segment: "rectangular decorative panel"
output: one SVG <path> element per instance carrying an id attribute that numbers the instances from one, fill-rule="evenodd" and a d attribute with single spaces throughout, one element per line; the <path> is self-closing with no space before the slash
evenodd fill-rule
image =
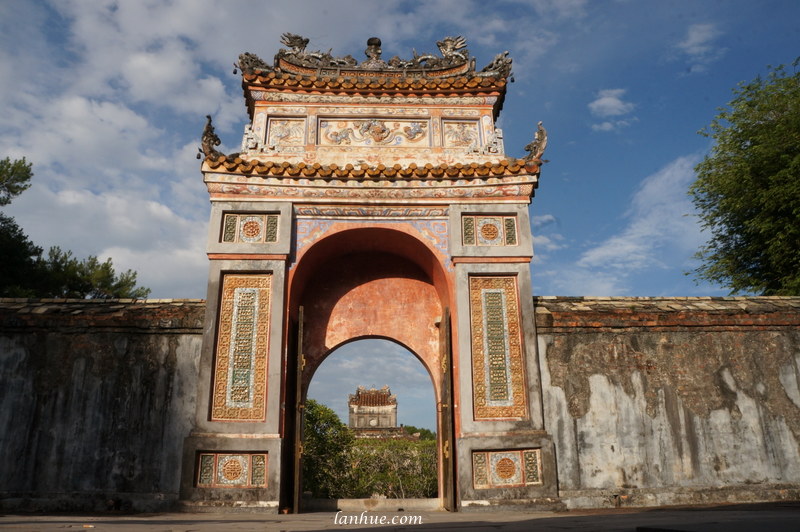
<path id="1" fill-rule="evenodd" d="M 196 478 L 198 487 L 233 488 L 267 487 L 267 453 L 200 453 Z"/>
<path id="2" fill-rule="evenodd" d="M 463 245 L 476 246 L 513 246 L 517 245 L 516 216 L 506 216 L 466 215 L 462 217 L 462 237 Z"/>
<path id="3" fill-rule="evenodd" d="M 278 228 L 279 214 L 230 213 L 226 213 L 223 218 L 223 224 L 220 241 L 224 243 L 274 243 L 278 242 Z"/>
<path id="4" fill-rule="evenodd" d="M 457 120 L 447 120 L 442 123 L 443 133 L 443 146 L 446 148 L 458 148 L 468 150 L 479 150 L 481 146 L 481 138 L 478 120 L 469 120 L 465 121 Z"/>
<path id="5" fill-rule="evenodd" d="M 240 274 L 225 274 L 223 280 L 220 308 L 218 337 L 214 367 L 211 421 L 263 421 L 265 417 L 268 349 L 269 340 L 270 296 L 271 274 L 246 275 Z"/>
<path id="6" fill-rule="evenodd" d="M 270 118 L 268 124 L 267 141 L 267 145 L 271 147 L 302 146 L 306 145 L 305 138 L 305 118 Z"/>
<path id="7" fill-rule="evenodd" d="M 473 486 L 478 489 L 520 487 L 542 484 L 541 471 L 541 449 L 524 449 L 522 450 L 478 451 L 472 452 L 473 472 Z"/>
<path id="8" fill-rule="evenodd" d="M 494 277 L 470 276 L 470 314 L 472 341 L 472 363 L 474 416 L 476 420 L 489 419 L 521 419 L 527 417 L 527 404 L 523 354 L 516 277 L 512 276 Z"/>
<path id="9" fill-rule="evenodd" d="M 415 120 L 411 119 L 353 119 L 352 118 L 328 118 L 320 119 L 318 130 L 318 145 L 326 146 L 397 147 L 426 147 L 430 145 L 429 123 L 428 119 Z"/>

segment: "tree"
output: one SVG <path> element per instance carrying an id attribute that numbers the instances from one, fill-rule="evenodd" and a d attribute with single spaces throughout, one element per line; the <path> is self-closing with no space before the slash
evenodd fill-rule
<path id="1" fill-rule="evenodd" d="M 32 163 L 28 163 L 24 158 L 12 161 L 8 156 L 0 161 L 0 206 L 8 205 L 12 199 L 30 187 L 30 181 L 33 175 L 32 170 Z"/>
<path id="2" fill-rule="evenodd" d="M 424 428 L 420 428 L 410 425 L 404 425 L 403 428 L 407 434 L 412 436 L 418 433 L 420 436 L 420 440 L 425 441 L 432 440 L 436 440 L 436 433 L 428 429 Z"/>
<path id="3" fill-rule="evenodd" d="M 330 498 L 339 497 L 343 491 L 347 491 L 343 484 L 349 475 L 349 454 L 355 438 L 347 426 L 343 424 L 337 415 L 332 409 L 310 398 L 305 404 L 304 417 L 303 467 L 302 467 L 304 491 L 311 491 L 315 497 Z"/>
<path id="4" fill-rule="evenodd" d="M 32 243 L 17 224 L 13 218 L 0 213 L 0 263 L 0 296 L 9 297 L 28 297 L 32 295 L 30 287 L 32 279 L 40 278 L 39 258 L 41 257 L 42 249 Z"/>
<path id="5" fill-rule="evenodd" d="M 63 252 L 58 246 L 51 247 L 46 258 L 42 255 L 43 249 L 31 242 L 13 218 L 0 213 L 0 297 L 117 298 L 146 298 L 150 292 L 148 288 L 136 287 L 136 272 L 129 270 L 117 276 L 110 258 L 101 263 L 95 255 L 79 261 L 70 251 Z M 24 158 L 12 161 L 8 157 L 0 161 L 0 206 L 8 205 L 12 199 L 30 187 L 30 181 L 33 176 L 32 167 Z"/>
<path id="6" fill-rule="evenodd" d="M 794 73 L 790 75 L 783 66 L 772 69 L 766 79 L 759 77 L 748 83 L 742 82 L 734 91 L 734 98 L 700 134 L 715 140 L 711 151 L 696 168 L 697 176 L 689 191 L 693 202 L 699 211 L 702 225 L 710 234 L 710 239 L 696 255 L 703 263 L 696 270 L 698 277 L 729 287 L 733 293 L 752 292 L 767 295 L 800 295 L 800 75 L 797 71 L 798 59 L 793 63 Z"/>
<path id="7" fill-rule="evenodd" d="M 46 295 L 41 297 L 86 298 L 104 299 L 115 298 L 146 298 L 150 292 L 148 288 L 136 287 L 136 272 L 128 270 L 117 277 L 111 258 L 101 263 L 96 256 L 91 256 L 81 261 L 73 256 L 71 251 L 64 252 L 58 246 L 50 247 L 46 260 L 40 257 L 39 266 L 44 273 L 37 293 Z"/>

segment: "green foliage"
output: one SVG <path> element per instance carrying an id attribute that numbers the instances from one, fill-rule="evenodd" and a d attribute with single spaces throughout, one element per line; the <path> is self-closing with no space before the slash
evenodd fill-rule
<path id="1" fill-rule="evenodd" d="M 420 440 L 436 440 L 436 434 L 432 431 L 428 429 L 424 428 L 418 428 L 414 426 L 410 425 L 406 425 L 403 427 L 407 434 L 412 436 L 417 433 L 421 434 L 420 435 Z"/>
<path id="2" fill-rule="evenodd" d="M 30 181 L 33 175 L 32 168 L 32 163 L 27 163 L 24 157 L 20 159 L 12 161 L 8 156 L 0 161 L 0 206 L 8 205 L 12 199 L 30 187 Z"/>
<path id="3" fill-rule="evenodd" d="M 141 287 L 136 287 L 136 272 L 129 270 L 117 276 L 110 258 L 101 263 L 96 256 L 91 256 L 81 261 L 73 256 L 71 251 L 63 251 L 57 247 L 51 247 L 47 258 L 40 260 L 41 269 L 44 274 L 39 290 L 40 297 L 89 298 L 105 299 L 112 298 L 146 298 L 151 290 Z"/>
<path id="4" fill-rule="evenodd" d="M 341 497 L 342 481 L 347 478 L 349 467 L 349 452 L 353 445 L 354 438 L 347 426 L 343 424 L 334 411 L 310 398 L 305 405 L 304 423 L 303 479 L 304 491 L 311 491 L 315 497 L 328 498 Z"/>
<path id="5" fill-rule="evenodd" d="M 689 192 L 700 213 L 703 227 L 710 232 L 710 240 L 696 255 L 704 262 L 696 271 L 698 277 L 729 287 L 733 293 L 750 292 L 768 295 L 800 295 L 800 74 L 796 70 L 799 58 L 793 64 L 795 72 L 789 75 L 783 66 L 772 69 L 766 79 L 759 77 L 748 83 L 742 83 L 734 91 L 735 97 L 700 134 L 711 137 L 715 142 L 710 154 L 696 167 L 697 177 Z"/>
<path id="6" fill-rule="evenodd" d="M 304 422 L 303 489 L 318 498 L 368 498 L 377 495 L 393 498 L 424 498 L 435 497 L 437 493 L 437 440 L 369 439 L 355 439 L 351 431 L 341 421 L 333 410 L 311 399 L 306 402 Z"/>
<path id="7" fill-rule="evenodd" d="M 38 279 L 41 275 L 39 261 L 42 249 L 32 243 L 12 218 L 0 213 L 0 272 L 0 297 L 28 297 L 32 295 L 30 287 L 31 277 Z"/>
<path id="8" fill-rule="evenodd" d="M 375 495 L 380 495 L 390 498 L 436 498 L 438 481 L 437 472 L 437 444 L 436 440 L 372 439 L 358 439 L 350 454 L 350 478 L 347 484 L 349 498 L 369 498 Z"/>
<path id="9" fill-rule="evenodd" d="M 0 214 L 0 297 L 63 298 L 144 298 L 151 292 L 148 288 L 136 287 L 136 272 L 129 270 L 119 275 L 115 272 L 111 259 L 101 262 L 94 255 L 80 261 L 69 251 L 64 252 L 58 247 L 51 247 L 46 258 L 42 254 L 44 250 L 31 242 L 13 218 Z M 9 204 L 11 200 L 29 187 L 32 176 L 32 165 L 23 158 L 12 161 L 6 158 L 0 161 L 0 206 Z"/>

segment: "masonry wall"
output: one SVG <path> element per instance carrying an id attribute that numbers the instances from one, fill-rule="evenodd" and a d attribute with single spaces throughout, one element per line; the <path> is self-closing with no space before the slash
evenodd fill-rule
<path id="1" fill-rule="evenodd" d="M 642 505 L 800 498 L 800 298 L 635 299 L 535 298 L 539 363 L 541 368 L 545 427 L 555 443 L 559 494 L 569 507 Z M 183 439 L 192 431 L 205 302 L 196 300 L 127 302 L 0 300 L 0 509 L 165 509 L 177 500 Z"/>
<path id="2" fill-rule="evenodd" d="M 155 510 L 173 505 L 178 495 L 183 441 L 192 429 L 204 307 L 204 301 L 29 301 L 0 299 L 0 509 L 98 510 L 113 509 Z"/>
<path id="3" fill-rule="evenodd" d="M 545 426 L 556 444 L 559 495 L 570 507 L 672 504 L 800 498 L 800 298 L 535 298 L 539 359 L 542 372 Z"/>

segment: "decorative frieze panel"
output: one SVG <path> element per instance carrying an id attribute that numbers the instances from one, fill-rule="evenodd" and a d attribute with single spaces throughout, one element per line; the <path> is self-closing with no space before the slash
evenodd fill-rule
<path id="1" fill-rule="evenodd" d="M 274 243 L 278 242 L 278 228 L 279 214 L 227 213 L 226 213 L 223 218 L 223 225 L 220 241 L 224 243 Z"/>
<path id="2" fill-rule="evenodd" d="M 516 216 L 497 216 L 475 215 L 466 215 L 462 217 L 462 241 L 464 246 L 516 246 L 518 242 L 516 222 Z"/>
<path id="3" fill-rule="evenodd" d="M 476 451 L 472 452 L 473 477 L 473 487 L 479 489 L 521 487 L 542 484 L 541 463 L 541 449 L 522 449 L 520 450 L 485 451 Z"/>
<path id="4" fill-rule="evenodd" d="M 327 118 L 319 120 L 318 135 L 318 144 L 322 146 L 343 146 L 347 145 L 373 147 L 389 146 L 402 147 L 428 147 L 430 143 L 429 120 L 410 120 L 406 119 L 394 120 L 370 119 L 333 119 Z"/>
<path id="5" fill-rule="evenodd" d="M 240 274 L 226 274 L 223 278 L 219 317 L 218 339 L 214 365 L 213 389 L 211 421 L 239 421 L 252 422 L 265 420 L 269 330 L 271 274 L 246 275 Z"/>
<path id="6" fill-rule="evenodd" d="M 266 144 L 269 149 L 282 152 L 304 152 L 306 142 L 305 138 L 306 122 L 305 118 L 295 118 L 271 117 L 269 121 Z"/>
<path id="7" fill-rule="evenodd" d="M 479 128 L 479 124 L 477 120 L 445 120 L 442 122 L 443 132 L 443 146 L 446 148 L 459 148 L 468 151 L 479 151 L 481 144 L 481 137 Z"/>
<path id="8" fill-rule="evenodd" d="M 505 419 L 522 419 L 527 417 L 527 400 L 516 276 L 492 277 L 470 276 L 470 312 L 472 343 L 472 363 L 474 416 L 476 420 Z"/>
<path id="9" fill-rule="evenodd" d="M 196 485 L 200 487 L 227 488 L 263 488 L 267 486 L 267 463 L 268 455 L 264 453 L 200 453 L 197 466 Z"/>

